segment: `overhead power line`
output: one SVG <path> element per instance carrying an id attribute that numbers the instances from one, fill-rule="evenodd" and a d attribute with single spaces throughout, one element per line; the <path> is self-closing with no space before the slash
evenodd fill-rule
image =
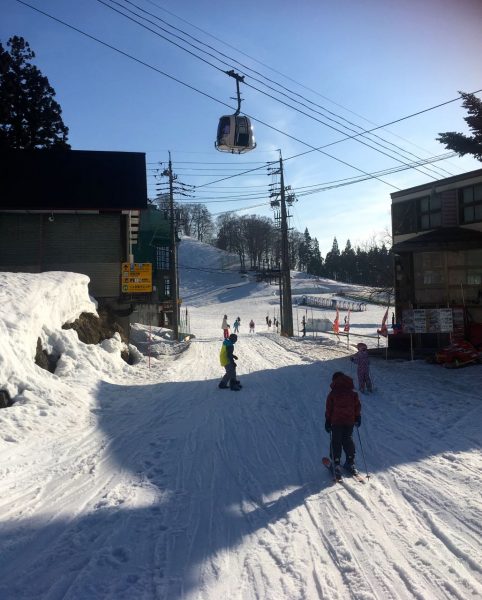
<path id="1" fill-rule="evenodd" d="M 271 66 L 265 63 L 225 41 L 185 19 L 150 0 L 145 0 L 146 2 L 197 30 L 246 57 L 258 64 L 277 74 L 291 82 L 342 109 L 366 121 L 372 125 L 377 125 L 365 117 L 328 97 L 285 74 Z M 428 153 L 428 151 L 409 140 L 393 132 L 389 131 L 387 132 L 401 139 L 415 147 Z"/>
<path id="2" fill-rule="evenodd" d="M 150 69 L 206 97 L 233 110 L 234 108 L 219 100 L 207 93 L 202 91 L 159 69 L 100 39 L 87 33 L 80 29 L 29 4 L 23 0 L 15 0 L 20 3 L 43 15 L 93 40 Z M 331 158 L 344 165 L 366 174 L 365 171 L 357 167 L 305 142 L 257 118 L 247 115 L 247 116 L 271 129 L 296 141 Z M 401 190 L 398 187 L 380 179 L 384 183 L 397 190 Z"/>
<path id="3" fill-rule="evenodd" d="M 361 126 L 353 123 L 344 117 L 320 105 L 289 89 L 277 82 L 269 78 L 248 66 L 229 56 L 217 49 L 196 38 L 185 31 L 176 27 L 167 21 L 141 7 L 130 0 L 123 0 L 123 2 L 133 6 L 144 13 L 152 17 L 166 25 L 170 28 L 206 47 L 223 57 L 229 59 L 230 63 L 228 63 L 209 52 L 208 52 L 189 42 L 176 34 L 173 34 L 164 28 L 144 17 L 125 7 L 115 0 L 109 0 L 112 2 L 140 18 L 144 19 L 157 27 L 173 36 L 199 51 L 204 52 L 204 53 L 225 65 L 230 67 L 233 61 L 239 64 L 244 69 L 260 76 L 282 89 L 301 98 L 304 102 L 308 102 L 329 114 L 325 115 L 319 111 L 313 111 L 319 114 L 345 128 L 363 137 L 367 137 L 363 131 L 357 133 L 354 130 L 335 119 L 333 119 L 327 115 L 332 115 L 347 122 L 351 126 L 363 129 Z M 421 159 L 421 157 L 387 140 L 376 134 L 374 135 L 376 137 L 384 142 L 393 146 L 402 152 L 418 159 Z M 282 95 L 287 97 L 294 101 L 299 103 L 309 109 L 304 103 L 282 92 L 281 93 Z M 251 77 L 251 78 L 272 90 L 278 92 L 261 80 Z M 325 123 L 317 119 L 315 119 L 326 126 L 333 128 L 330 124 Z M 286 105 L 304 114 L 307 114 L 301 111 L 290 105 Z M 384 144 L 378 144 L 387 150 L 391 150 Z M 252 87 L 261 93 L 266 93 L 252 86 Z M 397 155 L 404 156 L 395 150 L 393 150 Z M 355 135 L 355 141 L 360 141 Z M 444 170 L 446 174 L 452 174 L 445 170 Z M 195 56 L 203 61 L 202 57 Z M 103 0 L 97 0 L 104 4 Z M 217 69 L 219 68 L 213 65 L 212 66 Z M 336 127 L 334 130 L 339 131 Z M 133 21 L 140 25 L 137 21 Z M 344 132 L 339 132 L 344 135 Z M 123 15 L 128 18 L 127 15 Z M 368 146 L 373 148 L 371 145 Z M 165 40 L 164 36 L 162 36 Z"/>
<path id="4" fill-rule="evenodd" d="M 202 91 L 195 87 L 128 53 L 82 30 L 22 0 L 15 0 L 19 3 L 91 39 L 138 63 L 204 96 L 222 105 L 234 110 L 231 106 L 207 93 Z M 322 150 L 325 146 L 316 147 L 303 141 L 298 138 L 263 121 L 250 115 L 246 115 L 255 121 L 310 148 L 310 150 L 290 157 L 284 160 L 289 160 L 303 155 L 313 151 L 319 152 L 345 165 L 358 171 L 367 176 L 371 176 L 369 173 L 357 167 Z M 400 118 L 384 125 L 379 126 L 369 130 L 370 132 L 404 120 L 458 100 L 460 96 L 454 99 Z M 389 186 L 398 190 L 398 187 L 378 177 L 375 177 L 379 180 Z M 225 179 L 224 178 L 205 184 L 216 183 Z M 346 138 L 357 137 L 362 134 L 358 134 L 355 136 L 350 136 Z M 235 176 L 243 175 L 242 173 Z M 344 140 L 339 140 L 337 143 Z"/>
<path id="5" fill-rule="evenodd" d="M 395 160 L 397 160 L 403 164 L 407 157 L 403 156 L 399 151 L 389 148 L 384 144 L 377 145 L 396 155 L 390 154 L 360 138 L 372 141 L 363 131 L 357 132 L 337 120 L 315 110 L 314 112 L 325 117 L 340 126 L 351 131 L 353 135 L 346 135 L 345 131 L 341 130 L 337 127 L 318 118 L 268 93 L 249 83 L 245 82 L 246 86 L 251 88 L 317 122 L 345 136 L 343 140 L 338 140 L 333 143 L 338 143 L 351 139 Z M 110 4 L 104 0 L 96 0 L 100 3 L 161 38 L 186 52 L 219 71 L 225 72 L 224 70 L 178 43 L 161 34 L 114 7 L 110 5 L 115 4 L 128 12 L 158 28 L 176 39 L 205 54 L 229 68 L 231 64 L 218 57 L 183 38 L 178 35 L 173 33 L 142 15 L 138 14 L 116 0 L 109 0 Z M 214 51 L 223 57 L 236 62 L 246 69 L 264 77 L 263 75 L 208 45 L 186 32 L 175 27 L 159 17 L 137 5 L 129 0 L 123 0 L 123 2 L 135 7 L 137 9 L 163 23 L 169 27 L 177 31 Z M 249 76 L 254 80 L 271 90 L 311 110 L 307 105 L 282 92 L 277 91 L 263 81 L 256 78 L 257 77 Z M 323 107 L 319 107 L 324 111 L 336 116 L 361 129 L 363 128 L 351 123 L 342 117 Z M 319 106 L 315 103 L 288 89 L 288 91 L 300 97 L 306 102 Z M 420 172 L 434 179 L 440 178 L 440 173 L 436 177 L 431 173 L 426 173 L 420 170 Z M 402 152 L 410 154 L 418 159 L 422 158 L 401 148 Z M 271 82 L 285 90 L 287 90 L 287 88 L 269 79 L 267 80 Z M 399 149 L 400 147 L 390 142 L 387 142 Z M 384 141 L 380 136 L 374 135 Z"/>

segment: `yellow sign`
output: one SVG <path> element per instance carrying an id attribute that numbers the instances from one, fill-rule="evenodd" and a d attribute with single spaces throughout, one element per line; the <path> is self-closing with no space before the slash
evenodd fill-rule
<path id="1" fill-rule="evenodd" d="M 121 284 L 123 293 L 141 293 L 152 292 L 152 263 L 129 263 L 127 262 L 122 264 Z"/>

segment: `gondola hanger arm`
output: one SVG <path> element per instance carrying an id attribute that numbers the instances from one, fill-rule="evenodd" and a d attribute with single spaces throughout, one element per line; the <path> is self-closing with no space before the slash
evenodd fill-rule
<path id="1" fill-rule="evenodd" d="M 239 84 L 240 82 L 244 82 L 244 76 L 242 76 L 235 72 L 234 70 L 229 70 L 231 71 L 225 71 L 225 72 L 228 76 L 232 77 L 236 80 L 237 102 L 237 109 L 234 115 L 237 116 L 239 115 L 241 107 L 241 101 Z"/>

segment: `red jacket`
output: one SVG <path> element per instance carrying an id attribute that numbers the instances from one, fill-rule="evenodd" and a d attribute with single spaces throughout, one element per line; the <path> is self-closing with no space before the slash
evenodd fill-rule
<path id="1" fill-rule="evenodd" d="M 346 375 L 341 375 L 331 383 L 331 390 L 328 395 L 326 402 L 325 419 L 333 425 L 353 425 L 356 419 L 361 413 L 361 404 L 357 393 L 353 389 L 354 386 L 352 378 Z"/>

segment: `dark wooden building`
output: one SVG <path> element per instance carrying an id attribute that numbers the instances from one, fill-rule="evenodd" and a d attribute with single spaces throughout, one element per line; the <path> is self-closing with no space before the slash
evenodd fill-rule
<path id="1" fill-rule="evenodd" d="M 122 310 L 125 303 L 121 293 L 121 263 L 132 259 L 132 247 L 137 241 L 137 231 L 140 211 L 147 207 L 146 163 L 144 153 L 65 150 L 13 150 L 0 153 L 0 271 L 21 272 L 69 271 L 87 274 L 90 278 L 90 292 L 101 304 L 109 304 Z"/>
<path id="2" fill-rule="evenodd" d="M 395 298 L 397 322 L 402 323 L 409 310 L 452 309 L 460 336 L 470 337 L 472 329 L 482 322 L 482 169 L 480 169 L 391 194 L 393 247 L 395 258 Z M 432 334 L 427 323 L 427 332 L 416 336 L 417 346 L 438 346 L 449 341 L 453 333 L 436 333 L 436 323 Z"/>

